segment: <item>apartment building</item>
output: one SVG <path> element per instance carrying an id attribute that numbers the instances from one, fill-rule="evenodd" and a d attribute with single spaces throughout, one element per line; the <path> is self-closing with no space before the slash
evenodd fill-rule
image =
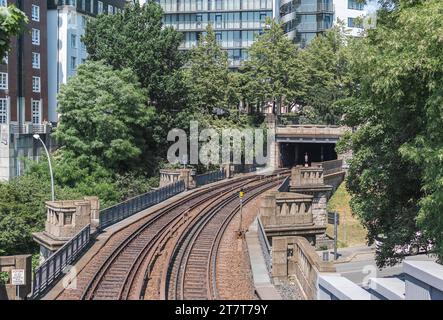
<path id="1" fill-rule="evenodd" d="M 306 46 L 315 36 L 325 31 L 333 26 L 334 8 L 333 0 L 281 0 L 279 8 L 279 17 L 285 31 L 289 38 L 302 47 Z"/>
<path id="2" fill-rule="evenodd" d="M 339 21 L 343 21 L 346 27 L 349 31 L 352 36 L 361 36 L 363 29 L 362 20 L 368 13 L 364 4 L 357 0 L 334 0 L 334 5 L 335 9 L 334 16 L 334 23 L 337 23 Z"/>
<path id="3" fill-rule="evenodd" d="M 264 27 L 264 23 L 267 17 L 274 17 L 274 0 L 151 0 L 160 4 L 165 12 L 164 19 L 165 25 L 174 27 L 175 29 L 184 33 L 184 41 L 180 49 L 189 49 L 196 45 L 200 36 L 204 33 L 208 24 L 212 24 L 218 41 L 228 53 L 229 62 L 231 67 L 237 67 L 247 58 L 248 50 Z"/>
<path id="4" fill-rule="evenodd" d="M 113 14 L 121 12 L 124 8 L 126 0 L 48 0 L 47 26 L 48 39 L 48 80 L 49 100 L 48 115 L 49 121 L 54 123 L 58 122 L 59 115 L 57 111 L 57 96 L 61 85 L 67 83 L 68 79 L 76 74 L 76 70 L 79 65 L 86 61 L 87 53 L 85 45 L 82 43 L 81 38 L 84 34 L 88 20 L 95 17 L 100 14 Z"/>
<path id="5" fill-rule="evenodd" d="M 49 140 L 50 127 L 48 123 L 48 90 L 47 85 L 48 81 L 47 64 L 47 34 L 46 30 L 47 18 L 47 0 L 0 0 L 0 6 L 5 7 L 9 5 L 14 5 L 25 13 L 29 19 L 26 31 L 20 36 L 11 39 L 11 49 L 6 56 L 0 59 L 0 180 L 6 180 L 23 172 L 23 164 L 22 157 L 36 157 L 39 153 L 40 146 L 34 143 L 32 135 L 39 132 L 43 140 Z"/>

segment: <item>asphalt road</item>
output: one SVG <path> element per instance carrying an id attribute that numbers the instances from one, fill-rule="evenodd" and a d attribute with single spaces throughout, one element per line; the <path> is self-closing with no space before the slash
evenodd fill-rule
<path id="1" fill-rule="evenodd" d="M 396 265 L 392 267 L 387 267 L 379 270 L 376 266 L 373 252 L 370 253 L 365 253 L 357 257 L 350 262 L 336 264 L 336 268 L 338 273 L 359 285 L 367 286 L 369 278 L 378 277 L 398 277 L 402 278 L 402 263 Z M 424 254 L 406 257 L 406 260 L 416 260 L 435 261 L 435 259 Z"/>

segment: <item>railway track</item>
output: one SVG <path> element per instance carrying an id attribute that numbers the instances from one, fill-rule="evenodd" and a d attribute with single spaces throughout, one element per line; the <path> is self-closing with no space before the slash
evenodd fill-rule
<path id="1" fill-rule="evenodd" d="M 174 243 L 174 248 L 169 255 L 163 268 L 160 290 L 160 299 L 176 299 L 180 300 L 205 299 L 218 299 L 217 278 L 217 265 L 218 249 L 225 230 L 239 209 L 238 192 L 232 192 L 225 197 L 219 199 L 190 222 L 185 230 Z M 265 181 L 256 181 L 251 183 L 245 189 L 246 193 L 244 203 L 248 202 L 263 192 L 275 186 L 281 182 L 282 178 L 272 178 Z"/>
<path id="2" fill-rule="evenodd" d="M 164 209 L 160 209 L 142 222 L 126 228 L 124 237 L 111 253 L 100 259 L 96 259 L 94 268 L 96 272 L 92 275 L 82 292 L 81 299 L 136 299 L 142 296 L 143 285 L 149 276 L 149 271 L 165 244 L 180 227 L 187 222 L 193 211 L 208 202 L 223 198 L 230 192 L 260 178 L 259 176 L 251 176 L 233 181 L 229 181 L 196 193 L 179 201 L 175 204 Z"/>

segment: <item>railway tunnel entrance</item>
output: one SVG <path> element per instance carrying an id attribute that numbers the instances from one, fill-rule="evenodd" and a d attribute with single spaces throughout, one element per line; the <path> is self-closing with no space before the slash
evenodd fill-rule
<path id="1" fill-rule="evenodd" d="M 312 162 L 320 162 L 332 160 L 337 160 L 337 154 L 335 150 L 335 143 L 281 143 L 280 146 L 281 167 L 292 167 L 298 165 L 305 165 L 305 154 L 308 158 L 308 163 L 310 166 Z"/>

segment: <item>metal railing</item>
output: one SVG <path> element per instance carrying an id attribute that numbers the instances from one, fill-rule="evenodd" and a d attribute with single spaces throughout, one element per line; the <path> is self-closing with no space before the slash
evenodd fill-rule
<path id="1" fill-rule="evenodd" d="M 103 210 L 100 212 L 99 223 L 99 229 L 101 230 L 127 218 L 128 217 L 148 208 L 163 201 L 184 191 L 185 191 L 185 184 L 183 180 L 179 181 L 150 192 L 138 196 L 125 201 L 116 205 Z"/>
<path id="2" fill-rule="evenodd" d="M 264 257 L 267 270 L 270 275 L 272 274 L 272 251 L 271 253 L 272 248 L 266 236 L 265 230 L 260 218 L 258 216 L 257 219 L 257 230 L 259 241 Z"/>
<path id="3" fill-rule="evenodd" d="M 21 125 L 15 124 L 11 124 L 10 127 L 10 133 L 13 134 L 33 134 L 37 133 L 41 134 L 50 133 L 52 128 L 49 124 L 36 124 L 29 123 Z"/>
<path id="4" fill-rule="evenodd" d="M 322 162 L 322 167 L 324 170 L 324 175 L 328 175 L 343 171 L 343 160 L 341 159 L 336 159 L 338 160 L 334 160 Z"/>
<path id="5" fill-rule="evenodd" d="M 278 190 L 280 192 L 286 192 L 290 189 L 289 188 L 290 177 L 288 176 L 282 183 L 279 187 Z"/>
<path id="6" fill-rule="evenodd" d="M 35 299 L 42 295 L 60 276 L 66 272 L 65 268 L 70 265 L 79 257 L 82 252 L 88 245 L 91 239 L 90 228 L 89 224 L 81 230 L 81 231 L 54 253 L 41 265 L 34 271 L 33 285 L 31 298 Z"/>
<path id="7" fill-rule="evenodd" d="M 224 170 L 218 170 L 220 171 L 215 171 L 204 174 L 198 175 L 195 176 L 195 180 L 196 186 L 197 187 L 214 182 L 225 179 L 226 178 L 226 174 Z"/>
<path id="8" fill-rule="evenodd" d="M 192 30 L 199 30 L 204 31 L 210 24 L 215 30 L 224 29 L 229 30 L 252 29 L 262 29 L 266 26 L 264 21 L 248 21 L 240 20 L 232 21 L 228 20 L 226 21 L 183 21 L 171 23 L 167 23 L 166 26 L 173 27 L 177 30 L 181 31 Z"/>

